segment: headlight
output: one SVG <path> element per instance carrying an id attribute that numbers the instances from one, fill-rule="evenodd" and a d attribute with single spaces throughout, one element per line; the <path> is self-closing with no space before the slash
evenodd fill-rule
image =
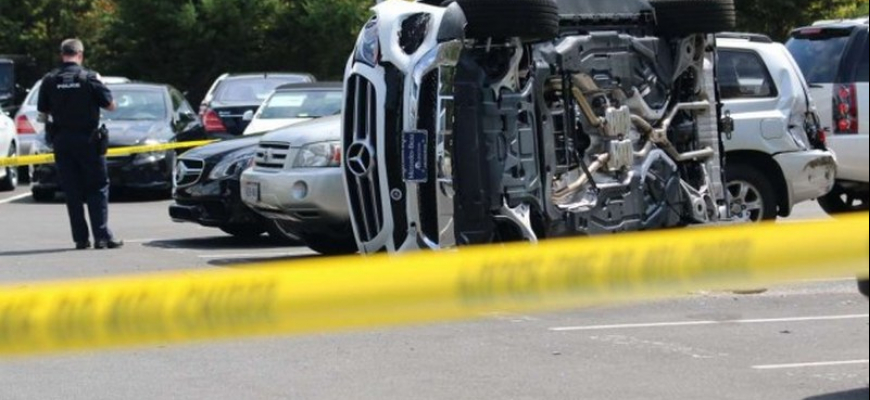
<path id="1" fill-rule="evenodd" d="M 240 175 L 245 170 L 252 166 L 254 158 L 254 152 L 250 150 L 248 151 L 242 152 L 226 157 L 213 168 L 209 176 L 210 180 L 220 180 L 229 178 Z"/>
<path id="2" fill-rule="evenodd" d="M 377 17 L 373 17 L 364 27 L 358 38 L 354 52 L 354 60 L 374 67 L 378 62 L 380 49 L 379 48 L 379 41 L 378 22 Z"/>
<path id="3" fill-rule="evenodd" d="M 135 164 L 145 164 L 152 163 L 156 162 L 165 158 L 167 154 L 166 151 L 159 151 L 155 152 L 150 152 L 140 153 L 136 154 L 134 161 Z M 139 146 L 156 146 L 168 143 L 164 140 L 154 139 L 146 139 L 136 144 Z"/>
<path id="4" fill-rule="evenodd" d="M 341 158 L 342 150 L 340 142 L 324 142 L 311 144 L 303 147 L 299 152 L 294 162 L 294 168 L 310 168 L 333 167 L 339 167 L 341 163 Z"/>

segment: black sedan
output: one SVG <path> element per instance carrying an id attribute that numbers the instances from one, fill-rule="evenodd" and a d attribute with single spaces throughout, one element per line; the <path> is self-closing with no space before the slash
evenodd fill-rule
<path id="1" fill-rule="evenodd" d="M 205 136 L 204 129 L 195 111 L 179 91 L 169 86 L 156 84 L 123 84 L 109 85 L 118 107 L 114 112 L 103 111 L 101 121 L 109 130 L 109 148 L 143 145 L 154 145 L 178 141 L 201 139 Z M 169 151 L 137 154 L 132 156 L 108 158 L 108 164 L 110 181 L 113 188 L 127 188 L 168 194 L 173 186 L 173 170 L 175 163 L 175 151 Z M 36 201 L 48 201 L 54 198 L 55 193 L 60 190 L 55 165 L 45 165 L 35 168 L 32 189 L 33 196 Z"/>
<path id="2" fill-rule="evenodd" d="M 287 84 L 300 83 L 310 83 L 317 80 L 311 75 L 298 73 L 251 73 L 249 74 L 224 74 L 216 80 L 205 97 L 200 107 L 200 114 L 209 137 L 218 138 L 230 138 L 242 135 L 254 114 L 261 105 L 277 87 Z"/>
<path id="3" fill-rule="evenodd" d="M 240 174 L 253 163 L 254 155 L 261 135 L 251 135 L 246 137 L 218 142 L 188 151 L 179 157 L 175 173 L 174 203 L 169 208 L 169 214 L 173 221 L 183 223 L 196 223 L 203 226 L 217 228 L 233 236 L 246 239 L 255 238 L 267 232 L 271 238 L 286 244 L 295 243 L 297 238 L 287 234 L 275 223 L 257 214 L 242 203 L 240 189 Z"/>

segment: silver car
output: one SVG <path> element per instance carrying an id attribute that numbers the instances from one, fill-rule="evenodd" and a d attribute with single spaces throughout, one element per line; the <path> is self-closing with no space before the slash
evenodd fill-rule
<path id="1" fill-rule="evenodd" d="M 241 188 L 243 202 L 260 214 L 275 221 L 287 232 L 299 237 L 311 248 L 319 253 L 327 255 L 351 254 L 357 252 L 357 246 L 353 235 L 342 178 L 341 161 L 341 116 L 323 118 L 277 130 L 262 137 L 256 152 L 253 167 L 242 173 Z"/>

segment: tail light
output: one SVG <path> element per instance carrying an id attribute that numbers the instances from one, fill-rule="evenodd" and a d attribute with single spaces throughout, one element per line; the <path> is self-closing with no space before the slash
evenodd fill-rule
<path id="1" fill-rule="evenodd" d="M 857 95 L 857 89 L 854 85 L 843 85 L 836 87 L 833 100 L 833 111 L 835 134 L 859 134 L 859 128 L 858 108 Z"/>
<path id="2" fill-rule="evenodd" d="M 20 115 L 15 119 L 17 133 L 20 135 L 31 134 L 36 134 L 36 130 L 25 115 Z"/>
<path id="3" fill-rule="evenodd" d="M 203 120 L 206 132 L 212 133 L 217 132 L 226 132 L 227 129 L 220 117 L 215 111 L 211 109 L 207 109 L 204 113 Z"/>

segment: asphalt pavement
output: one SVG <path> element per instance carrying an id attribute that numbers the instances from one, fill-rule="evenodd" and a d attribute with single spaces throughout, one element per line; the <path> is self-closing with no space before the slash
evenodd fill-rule
<path id="1" fill-rule="evenodd" d="M 823 281 L 799 282 L 772 288 L 740 288 L 735 292 L 697 292 L 680 299 L 540 315 L 492 314 L 474 322 L 431 325 L 391 330 L 283 338 L 267 338 L 174 346 L 151 346 L 129 350 L 0 360 L 0 400 L 196 399 L 477 400 L 491 399 L 568 400 L 847 400 L 868 398 L 868 336 L 868 300 L 857 293 L 855 281 L 844 276 Z M 126 275 L 171 270 L 206 270 L 236 268 L 252 262 L 287 260 L 302 262 L 315 255 L 306 248 L 282 247 L 268 240 L 238 241 L 212 229 L 169 221 L 166 199 L 117 198 L 111 205 L 110 225 L 128 245 L 121 251 L 73 251 L 63 204 L 34 204 L 24 188 L 12 193 L 0 193 L 0 283 L 20 286 L 29 282 Z M 787 222 L 827 218 L 813 202 L 801 206 Z"/>

